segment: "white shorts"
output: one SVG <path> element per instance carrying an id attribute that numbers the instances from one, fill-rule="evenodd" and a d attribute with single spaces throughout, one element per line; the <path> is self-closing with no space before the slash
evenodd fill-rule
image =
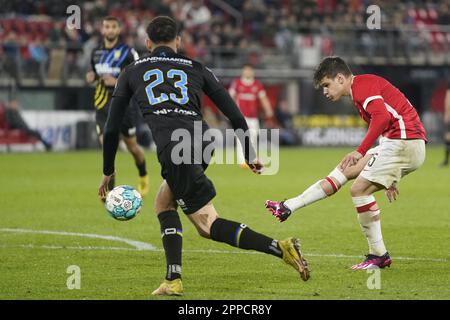
<path id="1" fill-rule="evenodd" d="M 380 139 L 380 144 L 376 147 L 369 150 L 366 154 L 372 154 L 373 156 L 369 161 L 360 174 L 364 178 L 372 182 L 383 185 L 386 189 L 397 184 L 401 178 L 418 169 L 423 163 L 425 159 L 425 141 L 420 139 L 414 140 L 404 140 L 390 139 L 384 137 Z"/>

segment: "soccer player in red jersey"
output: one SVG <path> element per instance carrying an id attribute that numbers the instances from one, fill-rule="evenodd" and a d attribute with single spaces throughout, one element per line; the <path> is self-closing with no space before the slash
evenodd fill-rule
<path id="1" fill-rule="evenodd" d="M 392 263 L 383 241 L 380 220 L 380 210 L 373 195 L 377 191 L 384 190 L 390 202 L 395 200 L 398 194 L 396 186 L 402 177 L 416 170 L 423 164 L 425 157 L 426 132 L 415 109 L 404 95 L 384 78 L 371 74 L 353 75 L 346 63 L 340 57 L 327 57 L 320 64 L 314 74 L 315 86 L 323 88 L 323 94 L 332 101 L 337 101 L 344 96 L 351 97 L 359 114 L 369 125 L 367 134 L 356 150 L 346 155 L 339 164 L 331 173 L 308 188 L 299 196 L 280 202 L 268 200 L 265 206 L 281 221 L 286 220 L 292 212 L 334 194 L 349 180 L 355 179 L 350 191 L 361 228 L 368 242 L 369 252 L 364 261 L 353 266 L 352 269 L 368 269 L 376 267 L 384 268 Z M 370 148 L 381 135 L 379 146 Z"/>
<path id="2" fill-rule="evenodd" d="M 258 115 L 259 106 L 261 105 L 266 119 L 269 119 L 273 117 L 273 111 L 269 100 L 267 97 L 263 84 L 255 78 L 254 70 L 252 65 L 248 64 L 243 66 L 241 77 L 234 80 L 231 84 L 229 90 L 230 95 L 235 101 L 244 116 L 249 128 L 250 136 L 253 145 L 257 146 L 257 141 L 258 131 L 260 127 Z M 243 154 L 241 151 L 242 149 L 239 144 L 237 147 L 237 153 L 238 161 L 244 168 L 246 166 Z"/>

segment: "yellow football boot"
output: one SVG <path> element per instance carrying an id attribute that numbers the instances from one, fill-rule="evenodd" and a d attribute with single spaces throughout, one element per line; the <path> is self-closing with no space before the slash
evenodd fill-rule
<path id="1" fill-rule="evenodd" d="M 141 195 L 143 198 L 149 191 L 149 178 L 148 174 L 144 176 L 139 178 L 138 187 L 137 185 L 137 190 Z"/>
<path id="2" fill-rule="evenodd" d="M 278 243 L 283 255 L 282 256 L 284 262 L 292 266 L 301 276 L 302 280 L 306 281 L 310 278 L 310 273 L 308 267 L 307 261 L 303 258 L 299 248 L 300 248 L 300 240 L 291 237 L 284 240 L 279 240 Z"/>
<path id="3" fill-rule="evenodd" d="M 164 280 L 164 281 L 157 289 L 152 292 L 152 295 L 171 296 L 179 296 L 183 295 L 183 288 L 181 279 L 175 279 L 170 281 L 168 280 Z"/>

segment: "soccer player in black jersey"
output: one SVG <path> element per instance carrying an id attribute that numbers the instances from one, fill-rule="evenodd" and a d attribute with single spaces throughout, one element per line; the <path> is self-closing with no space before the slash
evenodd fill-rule
<path id="1" fill-rule="evenodd" d="M 121 73 L 114 93 L 104 135 L 104 154 L 103 180 L 99 188 L 99 196 L 104 198 L 107 191 L 106 187 L 114 171 L 114 161 L 117 148 L 120 126 L 131 97 L 135 99 L 143 115 L 153 134 L 157 147 L 157 154 L 161 167 L 161 174 L 164 179 L 156 198 L 155 208 L 160 224 L 167 265 L 166 279 L 152 294 L 157 295 L 183 295 L 181 278 L 182 252 L 182 226 L 177 210 L 178 204 L 202 237 L 225 243 L 238 248 L 255 250 L 279 257 L 294 268 L 305 282 L 309 277 L 308 267 L 299 250 L 299 240 L 294 238 L 279 241 L 251 230 L 244 224 L 220 218 L 211 201 L 216 195 L 214 184 L 204 175 L 209 161 L 202 156 L 207 146 L 202 135 L 195 135 L 199 122 L 202 133 L 209 127 L 203 120 L 201 112 L 201 97 L 203 92 L 207 94 L 230 121 L 234 129 L 249 130 L 246 121 L 227 91 L 209 69 L 200 63 L 178 54 L 177 49 L 180 43 L 176 22 L 168 17 L 160 16 L 153 19 L 148 26 L 147 31 L 149 38 L 146 44 L 151 52 L 150 56 L 142 58 L 131 64 Z M 174 162 L 174 153 L 180 142 L 173 138 L 177 128 L 194 135 L 194 140 L 187 151 L 189 155 L 187 160 L 180 163 Z M 262 173 L 263 166 L 257 159 L 248 135 L 237 135 L 244 148 L 244 157 L 254 173 Z"/>
<path id="2" fill-rule="evenodd" d="M 117 78 L 122 69 L 139 58 L 138 55 L 134 49 L 119 41 L 121 29 L 119 19 L 109 16 L 103 19 L 102 28 L 103 43 L 91 53 L 91 64 L 92 70 L 86 74 L 86 82 L 91 83 L 97 80 L 94 98 L 94 105 L 96 109 L 96 128 L 100 143 L 103 144 L 103 132 L 106 121 L 114 87 L 117 81 Z M 142 195 L 148 194 L 149 188 L 149 180 L 146 169 L 145 158 L 144 152 L 137 142 L 136 135 L 136 117 L 137 107 L 133 101 L 131 101 L 131 107 L 128 109 L 121 127 L 121 132 L 124 141 L 127 147 L 134 159 L 139 172 L 139 181 L 137 189 Z M 114 186 L 114 176 L 110 181 L 108 188 L 111 190 Z"/>

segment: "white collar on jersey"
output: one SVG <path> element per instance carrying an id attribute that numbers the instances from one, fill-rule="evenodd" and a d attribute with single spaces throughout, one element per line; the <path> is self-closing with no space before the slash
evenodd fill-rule
<path id="1" fill-rule="evenodd" d="M 355 77 L 353 74 L 351 80 L 350 94 L 352 101 L 353 99 L 352 89 L 353 81 Z"/>

